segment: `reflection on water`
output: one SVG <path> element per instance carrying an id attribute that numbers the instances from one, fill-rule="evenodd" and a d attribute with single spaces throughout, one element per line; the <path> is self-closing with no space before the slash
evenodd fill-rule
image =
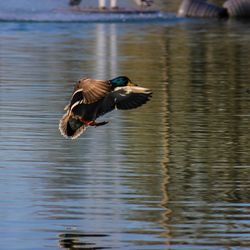
<path id="1" fill-rule="evenodd" d="M 104 72 L 109 72 L 112 76 L 117 75 L 117 61 L 119 60 L 117 54 L 117 32 L 118 32 L 115 24 L 106 25 L 102 23 L 100 23 L 96 28 L 96 61 L 96 70 L 95 75 L 96 75 L 98 79 L 103 79 L 102 78 L 106 73 Z M 107 61 L 111 62 L 108 65 Z"/>
<path id="2" fill-rule="evenodd" d="M 168 161 L 166 165 L 171 180 L 166 188 L 168 195 L 168 207 L 173 212 L 165 220 L 165 225 L 172 242 L 177 250 L 183 245 L 189 245 L 203 249 L 227 248 L 233 246 L 249 248 L 250 244 L 249 238 L 250 234 L 249 227 L 249 176 L 250 172 L 249 165 L 250 156 L 249 147 L 249 124 L 250 112 L 248 87 L 249 72 L 247 68 L 249 64 L 249 45 L 243 42 L 250 37 L 244 33 L 244 29 L 248 24 L 233 23 L 225 28 L 220 26 L 213 30 L 207 29 L 193 30 L 191 26 L 186 30 L 178 31 L 175 35 L 179 43 L 166 42 L 166 49 L 172 52 L 174 56 L 167 56 L 167 62 L 169 66 L 168 81 L 169 81 L 167 105 L 169 110 L 168 115 L 168 135 L 167 139 L 169 147 Z M 182 69 L 180 64 L 185 65 Z"/>
<path id="3" fill-rule="evenodd" d="M 102 249 L 108 249 L 108 248 L 95 245 L 97 244 L 95 243 L 89 242 L 89 239 L 94 239 L 102 237 L 106 237 L 108 235 L 102 234 L 86 234 L 77 232 L 71 233 L 64 233 L 59 235 L 60 240 L 59 241 L 59 246 L 63 249 L 79 249 L 77 250 L 84 249 L 89 249 L 93 250 Z"/>
<path id="4" fill-rule="evenodd" d="M 61 24 L 1 23 L 0 56 L 0 110 L 1 128 L 0 157 L 1 161 L 0 190 L 1 241 L 3 249 L 139 249 L 233 249 L 246 249 L 250 247 L 249 192 L 250 156 L 249 101 L 249 35 L 246 31 L 250 24 L 238 22 L 205 22 L 201 25 L 196 21 L 190 23 L 163 25 L 146 23 L 142 24 Z M 62 138 L 57 128 L 65 103 L 71 92 L 74 81 L 83 76 L 108 79 L 121 74 L 127 75 L 143 86 L 153 89 L 154 94 L 151 102 L 137 110 L 113 112 L 108 126 L 89 129 L 79 140 L 73 141 Z"/>

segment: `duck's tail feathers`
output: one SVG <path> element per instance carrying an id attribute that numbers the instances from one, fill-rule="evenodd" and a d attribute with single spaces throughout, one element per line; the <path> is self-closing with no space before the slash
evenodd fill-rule
<path id="1" fill-rule="evenodd" d="M 64 114 L 59 123 L 59 129 L 62 135 L 66 138 L 75 139 L 79 137 L 86 129 L 86 126 L 76 117 L 70 112 L 68 112 Z"/>

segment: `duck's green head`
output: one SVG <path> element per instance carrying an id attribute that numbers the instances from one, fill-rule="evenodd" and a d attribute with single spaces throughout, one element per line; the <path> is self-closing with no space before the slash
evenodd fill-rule
<path id="1" fill-rule="evenodd" d="M 128 77 L 124 76 L 119 76 L 111 80 L 110 81 L 110 82 L 113 87 L 117 87 L 132 86 L 137 86 L 136 84 L 132 83 L 130 79 Z"/>

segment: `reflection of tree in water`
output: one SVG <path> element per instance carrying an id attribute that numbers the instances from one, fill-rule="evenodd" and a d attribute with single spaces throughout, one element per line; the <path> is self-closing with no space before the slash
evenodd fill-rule
<path id="1" fill-rule="evenodd" d="M 241 220 L 249 213 L 249 209 L 244 205 L 250 201 L 250 195 L 248 191 L 250 187 L 248 177 L 250 172 L 246 167 L 249 163 L 249 145 L 250 137 L 248 112 L 249 114 L 249 97 L 247 93 L 248 84 L 246 80 L 250 78 L 250 73 L 246 66 L 250 64 L 245 53 L 249 52 L 249 47 L 244 41 L 247 37 L 243 31 L 235 31 L 233 39 L 227 38 L 225 43 L 223 38 L 229 36 L 227 29 L 214 30 L 215 27 L 208 27 L 206 31 L 202 31 L 183 29 L 177 31 L 173 37 L 170 32 L 165 35 L 169 38 L 167 48 L 169 52 L 169 69 L 168 106 L 170 111 L 168 116 L 169 126 L 168 135 L 169 151 L 168 173 L 170 177 L 170 182 L 165 189 L 168 196 L 168 207 L 172 210 L 172 214 L 166 216 L 166 236 L 170 234 L 175 241 L 190 242 L 189 234 L 208 244 L 205 239 L 210 239 L 211 244 L 218 244 L 218 238 L 209 236 L 209 232 L 219 235 L 233 231 L 238 233 L 245 228 Z M 240 240 L 247 240 L 242 234 L 236 244 L 241 244 Z M 224 241 L 219 244 L 223 245 L 229 240 L 226 236 Z M 235 222 L 233 218 L 238 218 Z"/>

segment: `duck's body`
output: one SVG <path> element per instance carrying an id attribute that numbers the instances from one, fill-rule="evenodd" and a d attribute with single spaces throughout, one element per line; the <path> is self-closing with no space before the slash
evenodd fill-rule
<path id="1" fill-rule="evenodd" d="M 107 122 L 96 122 L 97 118 L 115 109 L 132 109 L 140 106 L 147 102 L 150 98 L 152 93 L 149 89 L 135 86 L 131 82 L 127 77 L 118 77 L 109 81 L 105 81 L 89 79 L 81 79 L 76 85 L 69 104 L 65 108 L 67 111 L 60 121 L 59 128 L 63 137 L 75 139 L 89 126 L 98 126 L 107 124 Z"/>

